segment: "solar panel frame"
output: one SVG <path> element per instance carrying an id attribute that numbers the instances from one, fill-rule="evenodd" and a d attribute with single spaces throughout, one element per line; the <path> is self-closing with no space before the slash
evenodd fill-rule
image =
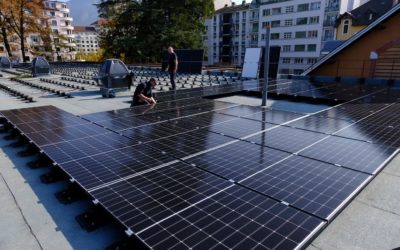
<path id="1" fill-rule="evenodd" d="M 292 156 L 271 166 L 260 172 L 239 182 L 243 185 L 273 198 L 289 204 L 294 207 L 329 221 L 335 215 L 337 211 L 347 203 L 361 187 L 365 186 L 372 177 L 367 174 L 306 158 L 299 156 L 292 155 Z"/>

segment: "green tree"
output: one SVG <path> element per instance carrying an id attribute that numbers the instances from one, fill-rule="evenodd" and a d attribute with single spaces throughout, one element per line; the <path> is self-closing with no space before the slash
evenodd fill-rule
<path id="1" fill-rule="evenodd" d="M 105 18 L 107 21 L 101 33 L 101 44 L 108 56 L 119 57 L 122 53 L 128 61 L 144 61 L 148 59 L 151 61 L 160 61 L 163 50 L 169 46 L 173 46 L 177 48 L 203 48 L 202 35 L 205 30 L 204 23 L 206 19 L 213 14 L 214 8 L 213 0 L 144 0 L 140 1 L 128 0 L 104 0 L 97 6 L 101 17 Z"/>

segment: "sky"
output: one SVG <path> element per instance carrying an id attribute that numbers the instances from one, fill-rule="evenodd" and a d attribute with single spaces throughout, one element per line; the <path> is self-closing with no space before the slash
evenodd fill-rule
<path id="1" fill-rule="evenodd" d="M 98 15 L 96 7 L 95 8 L 94 4 L 100 1 L 98 0 L 70 0 L 69 3 L 69 7 L 71 11 L 71 15 L 74 19 L 73 25 L 78 26 L 85 26 L 89 25 L 98 19 Z M 241 0 L 235 0 L 236 3 L 240 3 L 243 1 Z M 251 1 L 247 0 L 247 3 Z"/>

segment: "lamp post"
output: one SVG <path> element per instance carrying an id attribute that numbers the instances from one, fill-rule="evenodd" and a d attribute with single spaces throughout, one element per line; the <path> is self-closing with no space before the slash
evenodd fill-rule
<path id="1" fill-rule="evenodd" d="M 270 25 L 267 25 L 266 30 L 266 35 L 265 39 L 266 41 L 264 53 L 264 79 L 262 91 L 262 106 L 266 106 L 267 104 L 267 92 L 268 86 L 269 66 L 269 60 L 270 36 L 270 29 L 271 29 Z"/>

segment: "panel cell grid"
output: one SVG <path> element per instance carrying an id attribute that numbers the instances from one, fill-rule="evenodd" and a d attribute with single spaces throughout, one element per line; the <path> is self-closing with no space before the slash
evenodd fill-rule
<path id="1" fill-rule="evenodd" d="M 263 111 L 249 115 L 245 115 L 242 117 L 249 119 L 264 122 L 276 124 L 281 124 L 298 118 L 304 115 L 302 114 L 277 110 L 270 110 L 267 109 Z"/>
<path id="2" fill-rule="evenodd" d="M 206 128 L 210 131 L 221 134 L 240 139 L 241 138 L 272 127 L 277 125 L 275 125 L 267 123 L 263 123 L 258 121 L 254 121 L 247 119 L 240 118 L 222 123 L 212 125 Z"/>
<path id="3" fill-rule="evenodd" d="M 81 185 L 84 189 L 88 190 L 95 187 L 133 175 L 169 162 L 173 161 L 174 159 L 158 151 L 142 145 L 124 148 L 87 157 L 64 163 L 58 166 L 61 168 L 69 175 Z"/>
<path id="4" fill-rule="evenodd" d="M 302 210 L 328 220 L 332 216 L 334 211 L 348 198 L 352 195 L 355 190 L 370 177 L 370 175 L 342 168 L 329 164 L 298 156 L 291 156 L 291 157 L 279 163 L 274 165 L 240 183 L 259 192 L 274 198 L 288 203 Z"/>
<path id="5" fill-rule="evenodd" d="M 213 133 L 203 129 L 199 129 L 201 130 L 197 130 L 177 135 L 154 141 L 149 144 L 153 147 L 175 157 L 180 158 L 206 150 L 223 144 L 234 140 L 232 138 Z"/>
<path id="6" fill-rule="evenodd" d="M 91 192 L 89 193 L 95 198 L 125 226 L 135 232 L 141 231 L 157 222 L 182 210 L 232 185 L 231 183 L 204 171 L 195 168 L 183 163 L 175 163 L 175 164 L 146 173 Z"/>
<path id="7" fill-rule="evenodd" d="M 136 143 L 132 140 L 118 134 L 111 132 L 110 133 L 93 136 L 85 138 L 43 146 L 42 149 L 54 162 L 59 164 L 70 161 L 79 159 L 85 157 L 92 156 L 130 146 L 134 146 Z"/>
<path id="8" fill-rule="evenodd" d="M 303 241 L 317 229 L 323 225 L 323 221 L 294 209 L 244 188 L 238 186 L 234 186 L 177 214 L 166 220 L 156 224 L 137 235 L 153 249 L 294 249 L 303 245 Z"/>
<path id="9" fill-rule="evenodd" d="M 248 115 L 256 113 L 263 111 L 263 108 L 252 106 L 242 105 L 238 105 L 240 106 L 233 107 L 226 109 L 217 111 L 218 113 L 222 113 L 222 114 L 234 116 L 239 117 Z"/>
<path id="10" fill-rule="evenodd" d="M 303 118 L 294 122 L 289 123 L 288 126 L 292 127 L 297 128 L 313 131 L 330 134 L 334 133 L 340 130 L 353 124 L 354 123 L 341 119 L 337 119 L 327 118 L 315 116 L 309 116 L 304 118 Z"/>
<path id="11" fill-rule="evenodd" d="M 309 146 L 326 137 L 326 135 L 319 133 L 281 126 L 262 133 L 245 139 L 245 140 L 264 146 L 270 147 L 289 152 L 295 153 Z"/>
<path id="12" fill-rule="evenodd" d="M 253 174 L 266 168 L 272 164 L 289 156 L 291 154 L 280 151 L 248 143 L 248 142 L 239 141 L 234 143 L 200 155 L 184 160 L 193 165 L 194 164 L 203 169 L 211 172 L 228 179 L 239 181 Z"/>
<path id="13" fill-rule="evenodd" d="M 382 165 L 396 150 L 396 148 L 375 144 L 343 138 L 332 136 L 304 150 L 300 154 L 311 158 L 342 166 L 372 174 L 379 170 Z"/>

